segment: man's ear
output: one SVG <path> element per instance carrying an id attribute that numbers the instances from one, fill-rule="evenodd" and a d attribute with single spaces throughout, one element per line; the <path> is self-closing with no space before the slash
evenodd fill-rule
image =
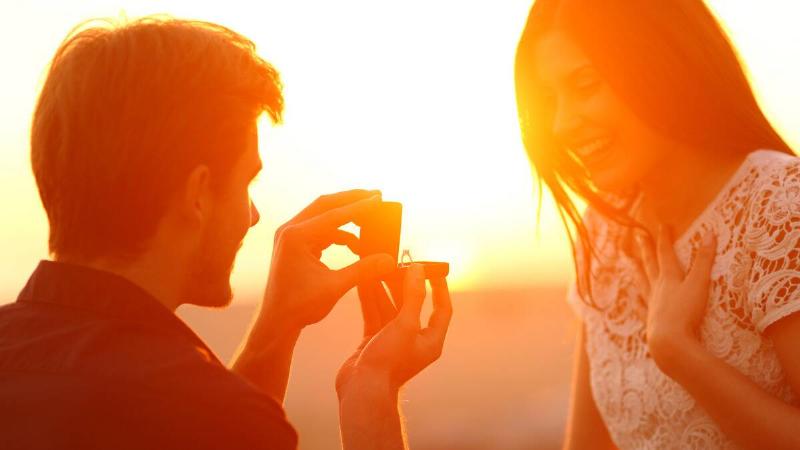
<path id="1" fill-rule="evenodd" d="M 210 172 L 208 167 L 204 165 L 197 165 L 190 173 L 185 183 L 182 198 L 179 199 L 182 213 L 188 220 L 201 223 L 206 221 L 211 214 L 212 204 L 212 198 L 210 186 Z"/>

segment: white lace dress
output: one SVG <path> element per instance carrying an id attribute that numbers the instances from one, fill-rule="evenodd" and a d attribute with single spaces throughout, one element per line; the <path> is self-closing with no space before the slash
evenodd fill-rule
<path id="1" fill-rule="evenodd" d="M 798 404 L 798 397 L 788 384 L 771 342 L 761 334 L 767 326 L 800 309 L 800 201 L 800 157 L 760 149 L 750 154 L 716 197 L 674 245 L 680 263 L 687 267 L 704 230 L 713 229 L 718 239 L 718 252 L 712 272 L 712 284 L 706 317 L 702 326 L 702 344 L 714 355 L 736 368 L 772 395 L 790 404 Z M 568 300 L 585 325 L 591 387 L 595 401 L 614 442 L 621 449 L 728 449 L 737 447 L 682 387 L 660 371 L 649 356 L 644 334 L 647 305 L 644 278 L 637 262 L 622 249 L 631 232 L 591 211 L 587 211 L 586 221 L 598 252 L 592 266 L 592 291 L 595 309 L 584 303 L 576 289 L 571 289 Z"/>

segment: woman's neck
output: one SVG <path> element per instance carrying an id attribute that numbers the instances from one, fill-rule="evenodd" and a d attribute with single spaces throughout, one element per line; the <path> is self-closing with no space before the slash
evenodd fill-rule
<path id="1" fill-rule="evenodd" d="M 696 219 L 717 196 L 744 161 L 746 154 L 714 155 L 709 152 L 690 148 L 679 148 L 664 159 L 660 165 L 641 181 L 642 200 L 637 218 L 652 232 L 657 232 L 658 225 L 665 225 L 671 228 L 676 238 L 684 233 Z"/>

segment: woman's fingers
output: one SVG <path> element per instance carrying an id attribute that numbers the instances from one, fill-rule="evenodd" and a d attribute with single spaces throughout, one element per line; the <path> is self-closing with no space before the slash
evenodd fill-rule
<path id="1" fill-rule="evenodd" d="M 659 276 L 667 276 L 673 278 L 684 279 L 684 274 L 674 250 L 674 245 L 670 230 L 665 225 L 659 226 L 659 232 L 657 246 L 657 256 L 659 271 Z"/>
<path id="2" fill-rule="evenodd" d="M 659 277 L 659 269 L 657 257 L 654 248 L 652 240 L 649 236 L 644 236 L 638 233 L 636 236 L 643 267 L 646 275 L 651 285 Z"/>
<path id="3" fill-rule="evenodd" d="M 704 234 L 702 243 L 698 248 L 691 267 L 687 275 L 687 280 L 694 283 L 706 284 L 710 283 L 712 269 L 716 255 L 716 246 L 717 248 L 716 235 L 709 231 Z"/>

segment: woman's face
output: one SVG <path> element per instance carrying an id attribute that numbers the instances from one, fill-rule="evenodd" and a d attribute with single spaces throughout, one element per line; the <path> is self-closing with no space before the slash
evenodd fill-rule
<path id="1" fill-rule="evenodd" d="M 552 31 L 538 40 L 535 56 L 539 80 L 552 106 L 551 130 L 560 148 L 575 155 L 586 168 L 594 185 L 602 191 L 615 192 L 628 190 L 639 183 L 669 151 L 668 143 L 642 122 L 611 89 L 581 49 L 564 32 Z"/>

